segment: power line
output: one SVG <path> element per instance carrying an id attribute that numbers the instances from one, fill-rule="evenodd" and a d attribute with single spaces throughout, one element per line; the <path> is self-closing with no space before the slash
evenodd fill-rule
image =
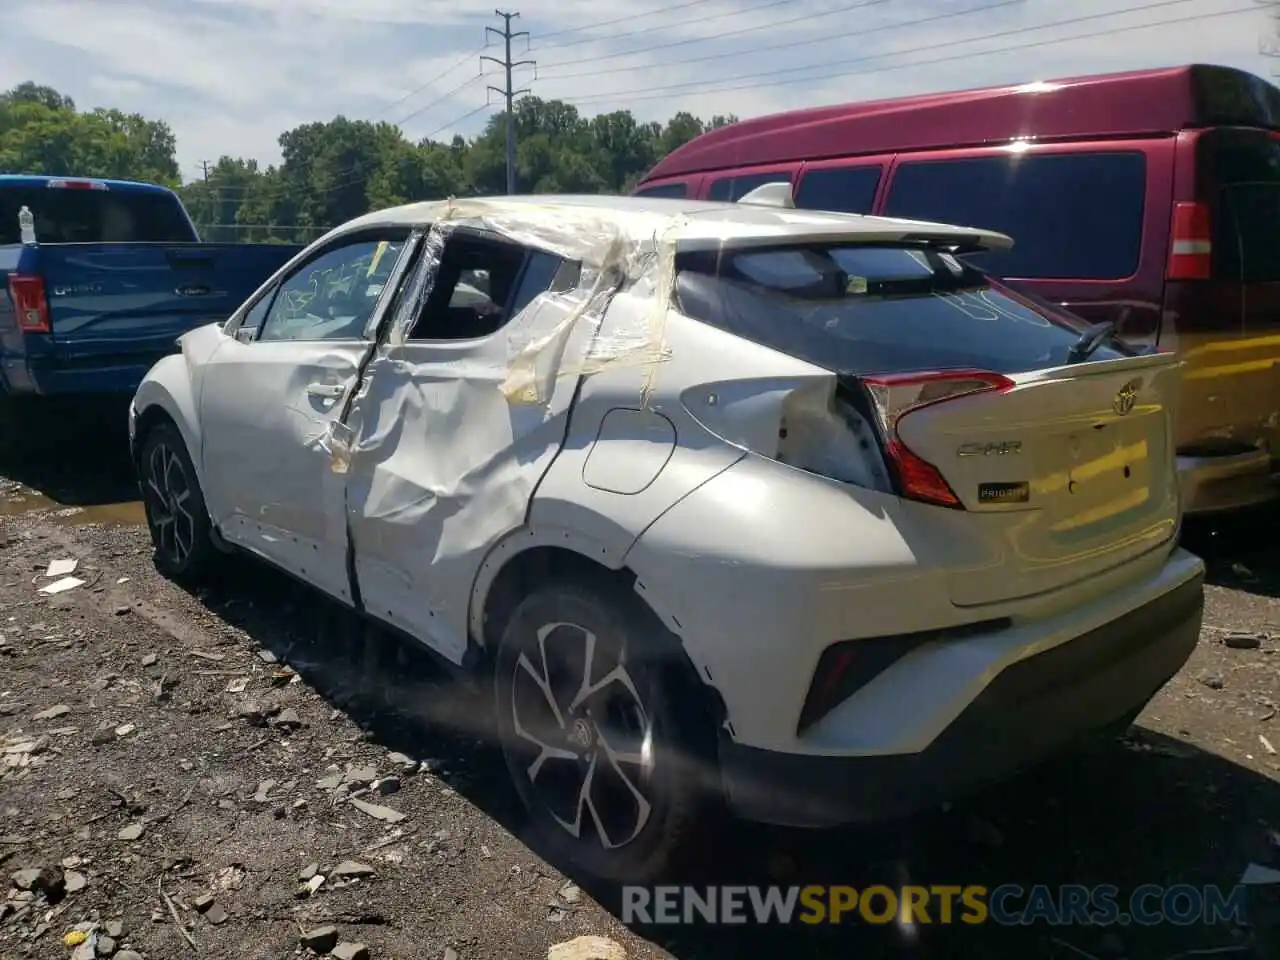
<path id="1" fill-rule="evenodd" d="M 505 44 L 505 54 L 502 60 L 486 55 L 480 59 L 490 61 L 502 67 L 505 72 L 505 87 L 499 88 L 490 85 L 486 88 L 505 98 L 506 152 L 506 191 L 508 195 L 515 194 L 515 149 L 514 98 L 522 93 L 529 93 L 528 89 L 513 90 L 513 70 L 520 66 L 536 66 L 535 60 L 512 61 L 512 40 L 522 36 L 529 37 L 528 31 L 512 32 L 511 25 L 512 20 L 519 17 L 519 12 L 506 12 L 495 9 L 495 14 L 503 19 L 504 25 L 502 30 L 486 26 L 486 34 L 492 33 L 503 39 Z"/>
<path id="2" fill-rule="evenodd" d="M 462 66 L 469 60 L 480 54 L 484 47 L 480 47 L 466 54 L 459 60 L 447 69 L 419 86 L 392 103 L 387 105 L 368 119 L 372 120 L 382 115 L 431 87 Z"/>
<path id="3" fill-rule="evenodd" d="M 853 30 L 816 37 L 770 44 L 739 50 L 716 53 L 693 58 L 660 62 L 628 67 L 618 67 L 555 75 L 539 75 L 538 79 L 547 82 L 589 76 L 593 77 L 603 75 L 673 67 L 728 58 L 745 58 L 760 53 L 823 43 L 908 27 L 914 27 L 951 19 L 966 17 L 1004 7 L 1025 5 L 1026 0 L 999 0 L 986 5 L 909 21 L 905 21 L 873 27 L 861 27 Z"/>
<path id="4" fill-rule="evenodd" d="M 935 51 L 937 43 L 858 58 L 834 61 L 827 64 L 801 66 L 739 75 L 718 80 L 651 87 L 643 94 L 596 94 L 573 100 L 574 104 L 614 101 L 623 98 L 629 102 L 670 98 L 673 92 L 694 89 L 700 94 L 710 94 L 839 78 L 846 76 L 963 60 L 971 57 L 1046 46 L 1056 42 L 1093 38 L 1169 24 L 1190 22 L 1196 19 L 1234 15 L 1258 8 L 1251 6 L 1214 13 L 1203 13 L 1187 17 L 1109 29 L 1067 38 L 1056 38 L 1008 47 L 874 68 L 870 70 L 845 70 L 797 78 L 740 84 L 708 89 L 708 83 L 730 83 L 741 80 L 757 80 L 842 64 L 865 63 L 906 54 Z M 1123 9 L 1023 27 L 948 41 L 948 45 L 964 44 L 995 39 L 1191 2 L 1195 0 L 1158 0 L 1154 2 Z"/>
<path id="5" fill-rule="evenodd" d="M 684 0 L 677 3 L 636 14 L 627 15 L 606 20 L 590 23 L 576 27 L 540 34 L 541 39 L 570 34 L 631 21 L 645 17 L 700 5 L 712 0 Z M 570 43 L 550 45 L 556 47 L 573 45 L 581 41 L 574 41 Z"/>
<path id="6" fill-rule="evenodd" d="M 611 36 L 597 37 L 588 37 L 551 45 L 552 50 L 589 43 L 604 43 L 613 40 L 622 40 L 631 39 L 639 35 L 670 30 L 672 25 L 666 22 Z M 735 10 L 734 15 L 739 16 L 794 2 L 794 0 L 767 0 L 755 6 Z M 681 26 L 725 18 L 724 11 L 719 11 L 711 14 L 681 20 Z M 831 10 L 807 15 L 804 19 L 827 15 Z M 608 56 L 577 60 L 572 62 L 590 62 L 590 59 L 608 59 Z M 710 38 L 703 37 L 677 43 L 692 42 L 701 42 Z M 618 22 L 644 15 L 620 18 Z M 536 51 L 547 49 L 538 45 Z M 631 53 L 623 53 L 618 56 L 629 56 Z M 662 11 L 650 11 L 656 13 Z"/>
<path id="7" fill-rule="evenodd" d="M 459 84 L 425 105 L 413 111 L 394 123 L 396 127 L 401 127 L 410 120 L 427 112 L 436 106 L 447 101 L 457 93 L 486 76 L 482 70 L 474 76 Z"/>
<path id="8" fill-rule="evenodd" d="M 616 59 L 666 49 L 717 40 L 780 27 L 804 21 L 811 21 L 824 17 L 851 12 L 856 10 L 889 2 L 889 0 L 861 0 L 845 6 L 815 13 L 809 13 L 802 15 L 722 32 L 711 36 L 689 38 L 657 44 L 628 51 L 588 57 L 577 58 L 563 63 L 549 64 L 550 67 L 582 64 Z M 777 5 L 775 1 L 764 6 Z M 693 20 L 686 22 L 698 22 Z"/>
<path id="9" fill-rule="evenodd" d="M 491 107 L 491 104 L 485 103 L 450 121 L 440 126 L 426 135 L 425 139 L 429 140 L 437 134 L 455 126 Z"/>

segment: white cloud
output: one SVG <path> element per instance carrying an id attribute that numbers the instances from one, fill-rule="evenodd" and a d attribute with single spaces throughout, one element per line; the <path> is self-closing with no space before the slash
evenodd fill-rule
<path id="1" fill-rule="evenodd" d="M 1266 15 L 1254 0 L 1082 0 L 1070 5 L 1041 0 L 528 0 L 513 28 L 531 33 L 515 43 L 518 59 L 535 59 L 538 67 L 519 70 L 516 83 L 541 96 L 575 101 L 585 114 L 629 108 L 644 120 L 664 120 L 678 110 L 748 116 L 804 106 L 1188 62 L 1220 63 L 1268 75 L 1273 62 L 1259 54 L 1259 37 L 1269 29 Z M 487 110 L 459 119 L 491 100 L 484 87 L 502 84 L 490 62 L 481 77 L 480 51 L 498 57 L 502 48 L 484 28 L 500 26 L 489 0 L 44 0 L 39 4 L 20 4 L 5 12 L 6 56 L 0 59 L 0 88 L 31 79 L 70 94 L 82 107 L 113 106 L 167 120 L 176 131 L 184 174 L 225 153 L 277 162 L 279 133 L 297 124 L 344 115 L 401 122 L 409 136 L 471 134 L 482 128 Z"/>

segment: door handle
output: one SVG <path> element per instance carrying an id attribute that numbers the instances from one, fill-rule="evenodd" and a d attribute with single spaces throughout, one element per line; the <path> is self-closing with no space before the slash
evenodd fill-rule
<path id="1" fill-rule="evenodd" d="M 336 384 L 311 383 L 306 388 L 307 394 L 313 397 L 332 399 L 336 399 L 340 397 L 344 391 L 344 386 Z"/>

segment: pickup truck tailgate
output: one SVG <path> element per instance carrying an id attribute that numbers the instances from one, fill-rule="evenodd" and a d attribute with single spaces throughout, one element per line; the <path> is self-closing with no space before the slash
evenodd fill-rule
<path id="1" fill-rule="evenodd" d="M 39 273 L 43 276 L 50 313 L 50 337 L 57 353 L 89 354 L 169 352 L 176 337 L 192 328 L 228 317 L 263 281 L 297 252 L 296 246 L 264 244 L 196 244 L 184 245 L 132 243 L 128 244 L 58 244 L 39 247 Z"/>

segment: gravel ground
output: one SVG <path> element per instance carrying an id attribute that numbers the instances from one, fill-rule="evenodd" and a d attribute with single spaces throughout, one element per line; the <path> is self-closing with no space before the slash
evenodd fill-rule
<path id="1" fill-rule="evenodd" d="M 117 433 L 86 417 L 42 428 L 41 441 L 0 466 L 0 957 L 85 958 L 132 950 L 147 960 L 201 957 L 267 960 L 305 954 L 301 937 L 365 945 L 371 960 L 546 958 L 552 946 L 586 936 L 610 938 L 578 959 L 880 956 L 1054 958 L 1279 957 L 1280 886 L 1251 888 L 1248 923 L 1201 926 L 1030 927 L 630 928 L 620 924 L 620 893 L 546 862 L 530 846 L 489 732 L 485 697 L 450 683 L 416 655 L 400 654 L 371 687 L 348 651 L 358 648 L 361 630 L 322 596 L 246 559 L 198 593 L 187 593 L 156 575 Z M 703 883 L 1115 884 L 1123 892 L 1145 883 L 1234 886 L 1250 863 L 1280 867 L 1280 719 L 1280 559 L 1270 546 L 1271 517 L 1254 517 L 1220 526 L 1195 526 L 1187 537 L 1211 562 L 1206 628 L 1193 659 L 1125 738 L 945 810 L 879 829 L 815 834 L 732 825 L 702 850 Z M 73 558 L 83 585 L 55 597 L 40 594 L 48 563 Z"/>

